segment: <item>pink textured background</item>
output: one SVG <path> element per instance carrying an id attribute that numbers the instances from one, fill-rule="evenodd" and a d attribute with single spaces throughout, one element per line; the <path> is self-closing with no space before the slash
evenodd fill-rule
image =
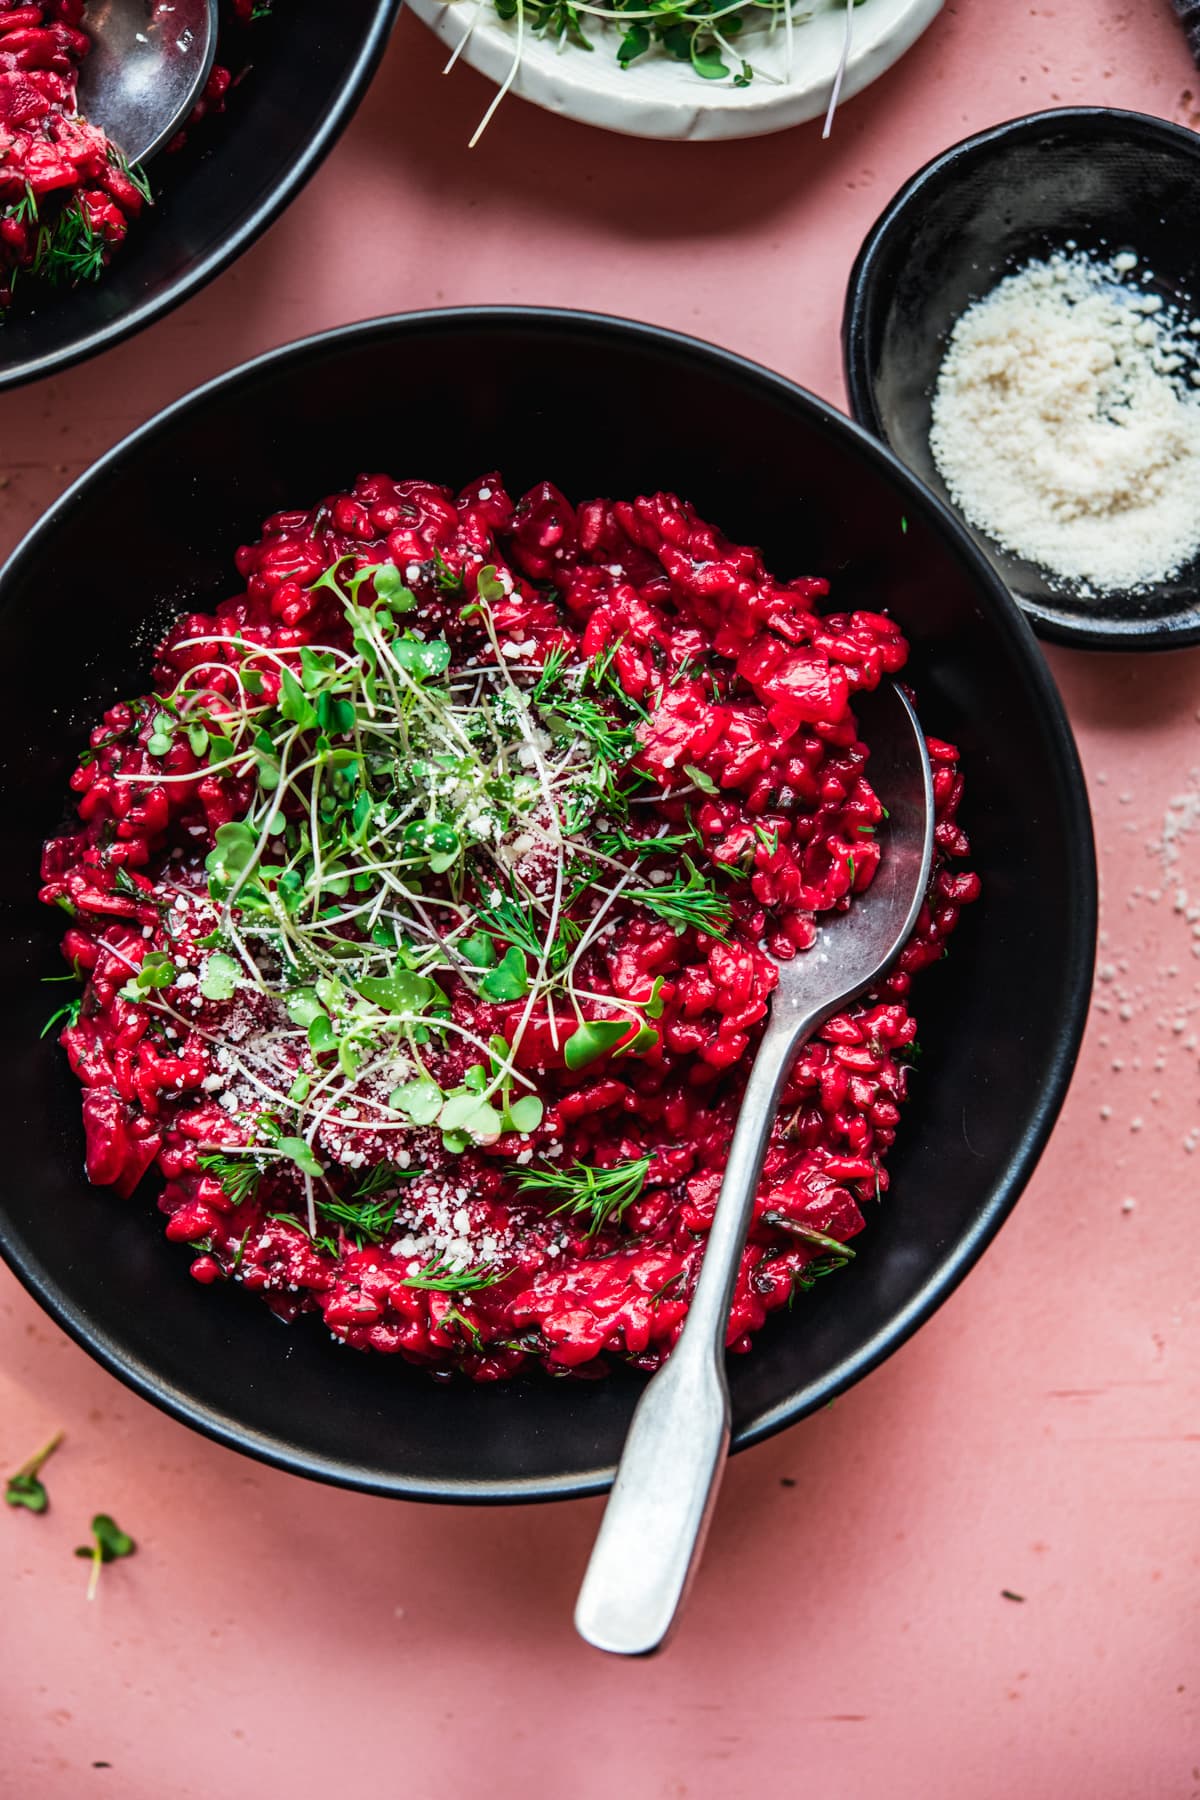
<path id="1" fill-rule="evenodd" d="M 1153 851 L 1170 801 L 1200 779 L 1200 655 L 1112 660 L 1054 653 L 1092 782 L 1103 870 L 1103 974 L 1083 1059 L 1060 1129 L 1023 1203 L 982 1266 L 916 1340 L 832 1410 L 734 1462 L 686 1629 L 657 1663 L 617 1665 L 574 1640 L 569 1612 L 600 1505 L 486 1512 L 391 1504 L 304 1484 L 209 1445 L 133 1397 L 60 1336 L 7 1274 L 0 1276 L 0 1466 L 11 1468 L 58 1425 L 70 1436 L 50 1471 L 51 1513 L 0 1517 L 0 1794 L 56 1800 L 247 1800 L 259 1794 L 573 1800 L 745 1800 L 763 1793 L 898 1800 L 1171 1800 L 1200 1793 L 1196 1635 L 1200 1590 L 1200 1354 L 1195 1267 L 1200 940 L 1172 898 L 1180 879 L 1200 901 L 1200 835 L 1185 843 L 1170 882 Z M 841 400 L 837 334 L 843 281 L 862 232 L 916 165 L 971 129 L 1054 102 L 1106 101 L 1200 124 L 1200 85 L 1164 0 L 960 0 L 894 73 L 845 108 L 827 147 L 812 128 L 747 144 L 671 148 L 606 137 L 510 102 L 475 155 L 463 148 L 488 92 L 469 71 L 441 82 L 439 49 L 409 18 L 348 136 L 288 215 L 218 284 L 151 332 L 83 369 L 0 401 L 0 551 L 97 454 L 164 402 L 257 350 L 348 318 L 445 301 L 539 300 L 633 313 L 708 335 Z M 107 1569 L 94 1606 L 71 1550 L 93 1510 L 110 1509 L 140 1540 L 136 1558 Z"/>

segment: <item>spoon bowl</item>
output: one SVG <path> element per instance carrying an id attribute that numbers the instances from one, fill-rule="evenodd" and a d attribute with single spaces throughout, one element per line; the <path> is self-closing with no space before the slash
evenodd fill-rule
<path id="1" fill-rule="evenodd" d="M 189 116 L 208 79 L 215 55 L 218 23 L 217 0 L 92 0 L 85 10 L 84 24 L 92 46 L 80 69 L 78 92 L 79 110 L 108 136 L 131 164 L 142 164 L 167 144 Z"/>

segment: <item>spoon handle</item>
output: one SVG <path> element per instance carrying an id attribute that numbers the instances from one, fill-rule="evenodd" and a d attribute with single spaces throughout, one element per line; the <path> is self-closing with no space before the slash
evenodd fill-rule
<path id="1" fill-rule="evenodd" d="M 695 1570 L 719 1487 L 730 1436 L 730 1406 L 725 1364 L 725 1343 L 731 1299 L 779 1097 L 796 1051 L 831 1008 L 824 1006 L 809 1013 L 773 1018 L 764 1036 L 748 1080 L 697 1285 L 684 1328 L 666 1363 L 648 1384 L 633 1416 L 614 1483 L 574 1613 L 577 1631 L 592 1646 L 623 1655 L 646 1654 L 660 1647 L 667 1637 Z"/>

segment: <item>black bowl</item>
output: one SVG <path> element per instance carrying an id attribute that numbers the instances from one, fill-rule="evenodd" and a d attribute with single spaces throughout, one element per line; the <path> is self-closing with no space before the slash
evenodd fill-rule
<path id="1" fill-rule="evenodd" d="M 932 397 L 949 333 L 967 307 L 1025 261 L 1074 244 L 1106 255 L 1133 249 L 1156 275 L 1151 289 L 1194 310 L 1200 298 L 1200 135 L 1156 118 L 1102 108 L 1052 110 L 1014 120 L 964 140 L 934 159 L 903 187 L 869 231 L 850 277 L 842 326 L 851 412 L 950 505 L 929 446 Z M 1200 641 L 1200 559 L 1146 594 L 1115 593 L 1086 602 L 1051 586 L 1036 566 L 1004 552 L 980 530 L 971 534 L 1042 636 L 1097 649 L 1173 648 Z"/>
<path id="2" fill-rule="evenodd" d="M 101 460 L 43 519 L 0 574 L 0 658 L 12 671 L 0 768 L 1 1090 L 7 1150 L 0 1247 L 20 1277 L 69 1333 L 139 1392 L 222 1441 L 295 1471 L 379 1492 L 456 1499 L 541 1498 L 599 1490 L 608 1483 L 641 1383 L 628 1372 L 599 1383 L 526 1379 L 506 1387 L 441 1386 L 397 1359 L 348 1353 L 309 1320 L 287 1329 L 236 1286 L 201 1289 L 187 1277 L 188 1252 L 165 1242 L 151 1198 L 123 1201 L 84 1182 L 78 1091 L 60 1051 L 37 1033 L 59 990 L 38 981 L 58 969 L 58 920 L 34 899 L 40 839 L 59 822 L 70 766 L 99 707 L 142 683 L 155 630 L 175 611 L 235 592 L 231 553 L 270 513 L 345 487 L 359 470 L 393 469 L 457 484 L 499 464 L 513 492 L 549 475 L 574 497 L 675 488 L 740 540 L 761 542 L 775 570 L 830 573 L 839 606 L 890 606 L 912 636 L 913 672 L 928 729 L 960 741 L 968 783 L 964 816 L 987 889 L 922 992 L 922 1072 L 896 1149 L 894 1190 L 860 1241 L 858 1260 L 775 1321 L 731 1368 L 736 1442 L 743 1447 L 812 1410 L 877 1364 L 928 1316 L 975 1261 L 1017 1198 L 1053 1123 L 1073 1065 L 1088 998 L 1095 934 L 1095 866 L 1084 785 L 1062 706 L 1029 629 L 963 529 L 883 448 L 819 400 L 756 365 L 664 330 L 581 314 L 520 308 L 433 312 L 354 325 L 263 356 L 168 409 Z"/>
<path id="3" fill-rule="evenodd" d="M 254 65 L 229 96 L 227 113 L 198 127 L 182 152 L 158 156 L 148 169 L 157 197 L 100 281 L 62 292 L 18 283 L 16 303 L 0 331 L 0 389 L 45 376 L 107 348 L 148 325 L 195 292 L 252 244 L 312 175 L 352 115 L 386 46 L 401 0 L 348 0 L 334 7 L 321 0 L 281 0 L 274 15 L 255 23 L 249 36 Z"/>

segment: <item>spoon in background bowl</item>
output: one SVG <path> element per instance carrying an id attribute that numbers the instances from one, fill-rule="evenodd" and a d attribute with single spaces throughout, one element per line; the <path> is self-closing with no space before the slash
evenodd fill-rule
<path id="1" fill-rule="evenodd" d="M 861 713 L 870 715 L 870 781 L 889 813 L 880 834 L 883 856 L 872 884 L 845 913 L 825 924 L 812 949 L 780 965 L 767 1025 L 749 1076 L 696 1289 L 680 1338 L 638 1402 L 577 1604 L 574 1623 L 581 1636 L 595 1647 L 623 1655 L 648 1654 L 666 1641 L 695 1572 L 716 1499 L 730 1438 L 730 1403 L 725 1361 L 727 1325 L 738 1266 L 753 1212 L 763 1161 L 786 1078 L 799 1049 L 821 1024 L 879 980 L 912 932 L 927 889 L 932 859 L 934 816 L 931 771 L 925 741 L 914 710 L 899 687 L 891 683 L 862 700 Z"/>
<path id="2" fill-rule="evenodd" d="M 168 143 L 188 117 L 208 80 L 216 51 L 218 0 L 89 0 L 82 23 L 91 41 L 90 53 L 82 60 L 78 82 L 79 111 L 107 135 L 132 165 L 142 164 Z"/>

